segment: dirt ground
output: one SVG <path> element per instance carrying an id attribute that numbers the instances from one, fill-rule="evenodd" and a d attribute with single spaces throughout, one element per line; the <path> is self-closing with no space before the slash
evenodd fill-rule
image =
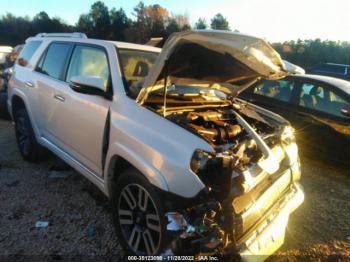
<path id="1" fill-rule="evenodd" d="M 110 211 L 105 197 L 88 181 L 74 171 L 65 171 L 66 177 L 62 178 L 56 178 L 48 177 L 48 170 L 59 162 L 55 157 L 51 157 L 45 162 L 34 164 L 27 163 L 22 160 L 16 146 L 12 123 L 0 119 L 0 262 L 12 257 L 17 261 L 26 261 L 31 257 L 55 260 L 63 260 L 77 256 L 86 260 L 90 258 L 94 261 L 121 261 L 121 249 L 116 238 L 112 224 Z M 350 174 L 349 169 L 341 169 L 318 161 L 302 158 L 302 183 L 304 187 L 306 196 L 304 204 L 291 215 L 285 243 L 275 257 L 270 257 L 268 261 L 350 261 Z M 35 223 L 40 220 L 49 221 L 49 226 L 45 228 L 36 228 Z"/>

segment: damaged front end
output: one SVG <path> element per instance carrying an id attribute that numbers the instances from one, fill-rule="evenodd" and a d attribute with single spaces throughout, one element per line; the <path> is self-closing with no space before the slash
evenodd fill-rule
<path id="1" fill-rule="evenodd" d="M 277 115 L 236 98 L 237 94 L 260 78 L 275 79 L 287 75 L 280 57 L 264 40 L 244 35 L 218 31 L 188 32 L 176 34 L 167 41 L 155 65 L 145 80 L 143 88 L 137 97 L 137 102 L 206 141 L 213 148 L 210 152 L 199 149 L 194 151 L 189 167 L 193 175 L 198 176 L 206 187 L 192 200 L 173 199 L 167 202 L 168 230 L 172 237 L 170 248 L 173 253 L 179 255 L 213 255 L 231 261 L 241 255 L 248 260 L 262 260 L 264 256 L 254 257 L 244 255 L 270 255 L 282 244 L 287 220 L 290 213 L 303 202 L 303 191 L 298 182 L 300 178 L 300 170 L 297 147 L 292 128 L 287 121 Z"/>
<path id="2" fill-rule="evenodd" d="M 295 142 L 292 128 L 286 123 L 282 124 L 275 119 L 262 116 L 245 103 L 237 100 L 234 104 L 234 108 L 227 108 L 175 113 L 168 117 L 172 121 L 190 130 L 205 139 L 214 148 L 215 152 L 206 152 L 198 149 L 194 152 L 190 165 L 191 170 L 202 180 L 206 187 L 194 202 L 182 208 L 178 208 L 166 214 L 169 222 L 168 230 L 172 232 L 174 240 L 171 246 L 173 254 L 182 254 L 212 255 L 229 259 L 236 258 L 240 255 L 270 255 L 282 244 L 288 214 L 303 202 L 303 192 L 297 181 L 300 179 L 300 171 L 297 148 Z M 261 241 L 262 235 L 270 240 Z"/>

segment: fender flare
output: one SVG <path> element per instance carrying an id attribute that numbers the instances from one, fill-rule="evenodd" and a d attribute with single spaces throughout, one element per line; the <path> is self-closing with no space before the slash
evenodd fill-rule
<path id="1" fill-rule="evenodd" d="M 21 90 L 15 89 L 12 94 L 10 98 L 11 104 L 11 108 L 8 108 L 12 111 L 10 112 L 12 119 L 14 119 L 13 110 L 13 100 L 17 97 L 23 101 L 25 108 L 29 116 L 30 121 L 36 138 L 39 143 L 40 139 L 40 133 L 34 120 L 32 111 L 30 106 L 28 105 L 30 104 L 27 99 L 25 94 Z"/>
<path id="2" fill-rule="evenodd" d="M 165 178 L 160 172 L 141 156 L 131 149 L 117 142 L 111 144 L 108 154 L 106 163 L 108 163 L 105 167 L 105 185 L 107 194 L 110 198 L 112 191 L 113 184 L 113 180 L 115 177 L 115 168 L 116 160 L 120 157 L 126 161 L 132 166 L 142 173 L 149 182 L 156 187 L 164 191 L 169 191 L 168 183 Z"/>

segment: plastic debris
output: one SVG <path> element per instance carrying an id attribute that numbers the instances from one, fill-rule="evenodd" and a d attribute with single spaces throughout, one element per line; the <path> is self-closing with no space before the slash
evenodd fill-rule
<path id="1" fill-rule="evenodd" d="M 71 167 L 67 164 L 64 162 L 59 160 L 57 163 L 50 167 L 49 171 L 48 172 L 48 178 L 66 178 L 70 176 L 71 174 L 71 172 L 69 172 L 71 169 Z"/>
<path id="2" fill-rule="evenodd" d="M 38 228 L 44 228 L 48 227 L 49 223 L 48 221 L 38 221 L 35 223 L 35 227 Z"/>
<path id="3" fill-rule="evenodd" d="M 66 178 L 70 176 L 72 174 L 68 172 L 66 172 L 53 170 L 49 170 L 48 174 L 48 178 L 54 178 L 52 179 L 61 178 Z"/>
<path id="4" fill-rule="evenodd" d="M 175 212 L 169 212 L 164 215 L 167 217 L 168 221 L 167 230 L 171 231 L 175 231 L 182 230 L 187 226 L 187 223 L 182 214 Z"/>
<path id="5" fill-rule="evenodd" d="M 188 225 L 186 229 L 186 233 L 192 233 L 196 231 L 195 227 L 191 226 L 193 225 Z"/>
<path id="6" fill-rule="evenodd" d="M 94 236 L 94 229 L 92 225 L 90 224 L 87 229 L 87 236 L 89 240 L 92 240 Z"/>

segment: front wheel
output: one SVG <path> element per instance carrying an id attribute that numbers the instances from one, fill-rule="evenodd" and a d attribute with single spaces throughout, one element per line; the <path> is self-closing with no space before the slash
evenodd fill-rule
<path id="1" fill-rule="evenodd" d="M 128 255 L 155 255 L 161 253 L 166 241 L 166 229 L 165 216 L 162 205 L 157 195 L 149 183 L 139 172 L 134 169 L 129 169 L 123 173 L 117 183 L 112 199 L 113 218 L 119 240 Z"/>

